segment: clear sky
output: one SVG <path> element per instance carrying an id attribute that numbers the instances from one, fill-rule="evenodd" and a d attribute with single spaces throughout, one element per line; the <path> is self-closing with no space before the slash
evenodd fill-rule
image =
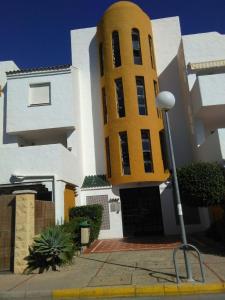
<path id="1" fill-rule="evenodd" d="M 71 63 L 70 42 L 70 30 L 72 29 L 95 26 L 109 5 L 118 1 L 114 0 L 2 0 L 0 3 L 0 61 L 7 60 L 14 60 L 20 68 L 48 66 Z M 133 0 L 153 19 L 174 16 L 179 16 L 182 30 L 182 34 L 201 33 L 201 32 L 216 31 L 225 34 L 225 0 L 138 0 Z"/>

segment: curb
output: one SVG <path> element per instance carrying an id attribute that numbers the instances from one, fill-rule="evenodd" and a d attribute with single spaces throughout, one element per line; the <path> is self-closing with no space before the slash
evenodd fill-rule
<path id="1" fill-rule="evenodd" d="M 155 296 L 178 296 L 198 294 L 204 294 L 225 293 L 225 283 L 211 283 L 207 284 L 195 283 L 184 283 L 179 285 L 175 284 L 171 284 L 143 285 L 145 286 L 137 285 L 124 286 L 94 287 L 89 287 L 69 289 L 64 289 L 49 291 L 22 291 L 0 292 L 0 300 L 19 299 L 24 299 L 40 297 L 44 299 L 71 298 L 95 298 L 128 297 Z"/>
<path id="2" fill-rule="evenodd" d="M 194 283 L 187 284 L 182 284 L 178 285 L 174 284 L 162 284 L 147 286 L 117 286 L 113 287 L 79 288 L 73 289 L 53 290 L 52 295 L 53 299 L 61 297 L 64 298 L 68 298 L 72 297 L 77 298 L 84 298 L 117 297 L 127 297 L 150 296 L 177 296 L 194 294 L 198 294 L 225 293 L 225 284 L 223 283 L 198 284 Z"/>

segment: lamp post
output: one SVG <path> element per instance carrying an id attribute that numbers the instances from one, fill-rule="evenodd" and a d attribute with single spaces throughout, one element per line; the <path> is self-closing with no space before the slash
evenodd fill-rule
<path id="1" fill-rule="evenodd" d="M 187 275 L 188 282 L 189 281 L 194 281 L 192 276 L 192 272 L 191 268 L 186 251 L 188 247 L 185 228 L 183 216 L 181 200 L 180 199 L 180 195 L 177 176 L 176 167 L 173 148 L 171 133 L 168 112 L 175 104 L 175 98 L 173 94 L 167 91 L 164 91 L 159 93 L 156 99 L 156 104 L 159 109 L 165 112 L 165 121 L 166 129 L 168 133 L 168 137 L 169 147 L 171 157 L 173 178 L 174 182 L 176 198 L 177 210 L 180 225 L 181 229 L 181 236 L 184 255 L 185 264 Z"/>

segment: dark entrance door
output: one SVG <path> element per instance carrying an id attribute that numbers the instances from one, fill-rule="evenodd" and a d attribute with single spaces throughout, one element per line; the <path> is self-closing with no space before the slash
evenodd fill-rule
<path id="1" fill-rule="evenodd" d="M 121 189 L 120 193 L 122 208 L 123 227 L 123 231 L 124 237 L 133 236 L 143 236 L 157 234 L 163 234 L 163 229 L 160 198 L 159 187 L 145 187 L 143 188 L 139 188 Z"/>
<path id="2" fill-rule="evenodd" d="M 15 196 L 9 195 L 4 195 L 0 196 L 0 271 L 13 271 L 14 246 L 15 230 Z"/>

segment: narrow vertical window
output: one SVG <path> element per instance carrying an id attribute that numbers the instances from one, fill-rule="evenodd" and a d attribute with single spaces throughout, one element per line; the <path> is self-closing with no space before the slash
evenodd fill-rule
<path id="1" fill-rule="evenodd" d="M 132 29 L 132 44 L 133 48 L 134 64 L 136 64 L 141 65 L 142 63 L 142 59 L 141 48 L 140 39 L 139 30 L 135 29 Z"/>
<path id="2" fill-rule="evenodd" d="M 107 170 L 107 174 L 110 179 L 111 175 L 111 164 L 110 153 L 109 138 L 108 136 L 106 139 L 105 137 L 105 142 L 106 156 Z"/>
<path id="3" fill-rule="evenodd" d="M 166 131 L 162 130 L 159 132 L 160 142 L 161 150 L 163 163 L 164 169 L 165 170 L 169 168 L 168 160 L 167 147 L 166 141 L 165 132 Z"/>
<path id="4" fill-rule="evenodd" d="M 122 78 L 119 78 L 115 80 L 115 84 L 117 97 L 117 109 L 118 115 L 119 117 L 123 117 L 125 116 L 125 112 L 124 97 L 123 87 Z"/>
<path id="5" fill-rule="evenodd" d="M 146 173 L 153 172 L 152 151 L 151 153 L 151 149 L 150 134 L 149 130 L 141 130 L 142 146 L 143 153 L 144 167 Z"/>
<path id="6" fill-rule="evenodd" d="M 107 104 L 106 95 L 105 88 L 102 88 L 102 98 L 103 112 L 103 116 L 104 124 L 107 124 L 108 118 L 107 108 Z"/>
<path id="7" fill-rule="evenodd" d="M 136 81 L 137 95 L 138 103 L 139 115 L 146 115 L 148 114 L 147 110 L 146 97 L 145 92 L 144 77 L 140 76 L 138 76 L 137 78 L 136 76 Z"/>
<path id="8" fill-rule="evenodd" d="M 124 175 L 128 175 L 131 174 L 130 168 L 129 153 L 128 145 L 127 132 L 120 132 L 119 135 L 120 139 L 121 151 L 122 167 L 123 173 Z"/>
<path id="9" fill-rule="evenodd" d="M 114 31 L 112 34 L 112 47 L 113 57 L 113 61 L 114 67 L 118 67 L 121 66 L 121 61 L 120 48 L 119 35 L 118 31 Z"/>
<path id="10" fill-rule="evenodd" d="M 99 48 L 99 53 L 100 67 L 100 73 L 102 77 L 104 74 L 104 65 L 103 50 L 103 45 L 104 44 L 100 43 Z"/>
<path id="11" fill-rule="evenodd" d="M 148 39 L 149 37 L 149 45 L 150 55 L 152 68 L 155 69 L 155 60 L 154 51 L 152 38 L 149 34 Z"/>
<path id="12" fill-rule="evenodd" d="M 154 80 L 153 83 L 154 87 L 154 91 L 155 97 L 156 98 L 158 94 L 158 85 L 157 81 Z M 161 114 L 159 108 L 157 108 L 157 113 L 159 119 L 161 116 Z"/>

